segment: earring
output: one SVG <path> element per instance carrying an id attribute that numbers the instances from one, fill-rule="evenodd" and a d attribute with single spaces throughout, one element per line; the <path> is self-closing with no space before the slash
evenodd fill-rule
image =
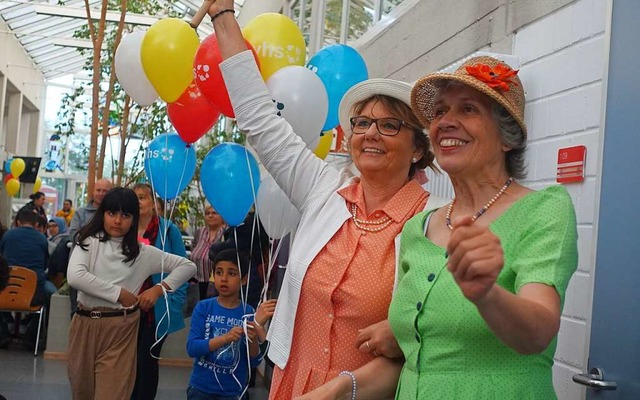
<path id="1" fill-rule="evenodd" d="M 414 164 L 419 160 L 415 157 L 413 157 L 411 160 L 412 164 Z"/>

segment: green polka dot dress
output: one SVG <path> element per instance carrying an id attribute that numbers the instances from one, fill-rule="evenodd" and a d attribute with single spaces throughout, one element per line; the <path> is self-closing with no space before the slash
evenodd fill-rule
<path id="1" fill-rule="evenodd" d="M 431 212 L 423 212 L 410 219 L 404 227 L 401 239 L 399 284 L 389 311 L 389 321 L 406 359 L 397 390 L 396 399 L 500 400 L 509 399 L 556 399 L 552 383 L 552 366 L 556 343 L 555 338 L 546 350 L 537 355 L 522 355 L 503 344 L 489 329 L 473 304 L 465 298 L 446 267 L 445 250 L 424 237 L 424 224 Z M 533 192 L 520 199 L 490 225 L 491 230 L 500 238 L 504 251 L 505 265 L 497 281 L 500 286 L 514 294 L 526 283 L 542 283 L 555 287 L 563 302 L 567 285 L 577 266 L 577 235 L 575 213 L 570 197 L 563 187 L 553 186 L 538 192 Z"/>

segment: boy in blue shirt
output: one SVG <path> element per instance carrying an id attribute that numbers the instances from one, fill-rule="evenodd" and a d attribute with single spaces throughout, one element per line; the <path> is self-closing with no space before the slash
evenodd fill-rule
<path id="1" fill-rule="evenodd" d="M 246 391 L 249 365 L 256 368 L 263 358 L 259 344 L 264 341 L 266 334 L 263 326 L 273 314 L 274 305 L 260 306 L 254 320 L 246 317 L 254 315 L 254 310 L 250 305 L 241 303 L 240 291 L 246 281 L 250 258 L 232 248 L 218 252 L 214 260 L 214 283 L 219 296 L 199 301 L 193 311 L 190 330 L 187 342 L 187 353 L 195 359 L 187 392 L 187 400 L 218 400 L 247 399 Z M 243 334 L 243 319 L 247 320 L 247 335 Z"/>

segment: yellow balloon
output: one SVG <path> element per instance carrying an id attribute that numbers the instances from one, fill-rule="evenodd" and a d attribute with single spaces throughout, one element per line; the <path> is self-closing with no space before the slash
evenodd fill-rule
<path id="1" fill-rule="evenodd" d="M 19 177 L 24 171 L 26 166 L 24 160 L 20 158 L 14 158 L 11 163 L 10 165 L 10 169 L 11 173 L 14 177 Z"/>
<path id="2" fill-rule="evenodd" d="M 333 142 L 333 130 L 328 130 L 323 133 L 317 146 L 314 152 L 320 159 L 325 159 L 329 153 Z"/>
<path id="3" fill-rule="evenodd" d="M 42 181 L 40 177 L 38 175 L 35 180 L 33 189 L 33 193 L 35 193 L 39 191 L 41 187 L 42 183 Z"/>
<path id="4" fill-rule="evenodd" d="M 263 78 L 266 81 L 273 73 L 282 68 L 291 65 L 295 65 L 304 66 L 306 57 L 306 45 L 302 34 L 296 23 L 289 18 L 281 14 L 275 13 L 264 13 L 250 20 L 243 29 L 243 34 L 246 40 L 249 41 L 257 53 Z"/>
<path id="5" fill-rule="evenodd" d="M 146 33 L 143 39 L 140 52 L 142 66 L 147 77 L 161 98 L 168 103 L 176 101 L 193 80 L 193 61 L 200 41 L 194 29 L 185 21 L 174 18 L 165 18 L 152 25 Z"/>
<path id="6" fill-rule="evenodd" d="M 20 188 L 20 183 L 17 179 L 13 178 L 7 181 L 5 185 L 6 191 L 8 195 L 12 197 L 16 195 L 19 192 Z"/>

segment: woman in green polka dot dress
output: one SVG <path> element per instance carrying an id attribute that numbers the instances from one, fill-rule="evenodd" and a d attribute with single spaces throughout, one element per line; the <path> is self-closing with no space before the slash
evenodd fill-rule
<path id="1" fill-rule="evenodd" d="M 524 176 L 524 154 L 527 132 L 524 122 L 524 90 L 515 70 L 495 59 L 487 56 L 468 59 L 455 73 L 433 73 L 419 80 L 412 90 L 412 109 L 429 129 L 429 136 L 439 165 L 450 176 L 455 192 L 455 199 L 446 207 L 416 215 L 404 227 L 401 239 L 399 283 L 389 311 L 389 321 L 405 358 L 404 364 L 379 357 L 351 375 L 340 376 L 316 392 L 330 398 L 375 398 L 396 388 L 396 399 L 519 399 L 556 399 L 552 381 L 552 365 L 566 287 L 577 266 L 577 234 L 574 208 L 566 189 L 557 185 L 535 192 L 516 182 Z"/>

